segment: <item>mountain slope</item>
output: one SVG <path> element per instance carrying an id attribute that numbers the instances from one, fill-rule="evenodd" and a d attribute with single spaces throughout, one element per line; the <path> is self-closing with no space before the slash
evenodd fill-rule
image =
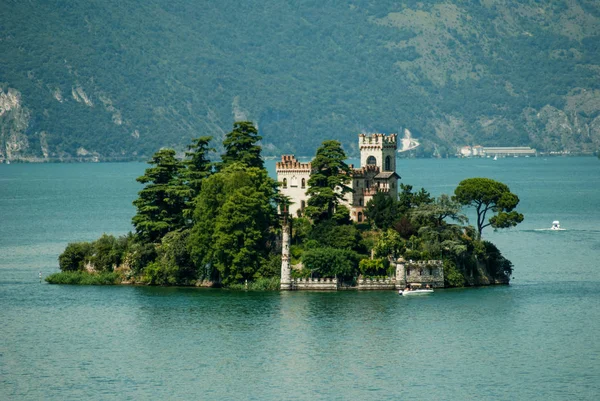
<path id="1" fill-rule="evenodd" d="M 182 149 L 193 136 L 212 135 L 219 141 L 235 119 L 250 119 L 258 123 L 267 155 L 289 152 L 310 156 L 324 138 L 340 139 L 349 153 L 356 153 L 356 133 L 363 131 L 398 132 L 407 127 L 424 143 L 419 152 L 453 153 L 457 144 L 530 145 L 546 151 L 592 152 L 600 148 L 600 4 L 591 0 L 514 1 L 510 0 L 406 2 L 334 1 L 225 1 L 204 4 L 188 0 L 149 0 L 68 2 L 63 0 L 22 2 L 7 0 L 0 21 L 0 158 L 35 157 L 41 159 L 80 157 L 115 158 L 146 157 L 164 145 Z"/>

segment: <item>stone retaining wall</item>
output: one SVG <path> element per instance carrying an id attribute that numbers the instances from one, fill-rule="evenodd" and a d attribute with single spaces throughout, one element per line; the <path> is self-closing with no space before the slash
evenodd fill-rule
<path id="1" fill-rule="evenodd" d="M 310 278 L 304 279 L 292 279 L 291 284 L 291 290 L 337 290 L 338 286 L 338 278 L 318 278 L 312 279 Z"/>
<path id="2" fill-rule="evenodd" d="M 396 280 L 392 278 L 380 279 L 359 278 L 357 284 L 357 290 L 392 290 L 396 289 Z"/>

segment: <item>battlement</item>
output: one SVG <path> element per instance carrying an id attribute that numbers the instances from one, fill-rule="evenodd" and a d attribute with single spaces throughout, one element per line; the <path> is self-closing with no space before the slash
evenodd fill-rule
<path id="1" fill-rule="evenodd" d="M 338 278 L 302 278 L 298 279 L 296 278 L 291 280 L 291 288 L 294 290 L 338 290 Z"/>
<path id="2" fill-rule="evenodd" d="M 397 134 L 389 134 L 389 135 L 378 133 L 374 133 L 370 134 L 359 134 L 359 145 L 392 145 L 396 148 L 397 138 Z"/>
<path id="3" fill-rule="evenodd" d="M 363 188 L 362 190 L 362 194 L 365 196 L 373 196 L 379 192 L 387 193 L 390 192 L 390 189 L 385 187 L 377 188 L 379 187 L 371 187 L 369 188 Z"/>
<path id="4" fill-rule="evenodd" d="M 395 278 L 389 277 L 381 279 L 379 278 L 373 279 L 369 278 L 365 278 L 361 276 L 357 282 L 357 290 L 392 290 L 396 288 L 396 282 Z"/>
<path id="5" fill-rule="evenodd" d="M 299 162 L 294 155 L 282 155 L 282 161 L 276 163 L 276 171 L 285 170 L 305 171 L 310 172 L 311 170 L 311 162 L 305 163 Z"/>
<path id="6" fill-rule="evenodd" d="M 369 173 L 379 173 L 380 169 L 380 167 L 376 165 L 366 165 L 359 168 L 354 168 L 352 171 L 353 176 L 358 177 L 367 175 Z"/>
<path id="7" fill-rule="evenodd" d="M 405 265 L 411 267 L 417 267 L 440 266 L 444 265 L 442 260 L 430 260 L 422 261 L 424 260 L 416 261 L 410 260 L 405 262 Z"/>

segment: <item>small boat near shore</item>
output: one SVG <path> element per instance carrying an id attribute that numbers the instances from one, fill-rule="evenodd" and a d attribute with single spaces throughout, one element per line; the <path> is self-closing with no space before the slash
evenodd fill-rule
<path id="1" fill-rule="evenodd" d="M 399 290 L 399 295 L 406 296 L 426 295 L 434 293 L 433 289 L 416 289 L 414 290 Z"/>
<path id="2" fill-rule="evenodd" d="M 426 295 L 431 294 L 435 291 L 428 286 L 425 288 L 421 288 L 421 284 L 410 284 L 408 287 L 403 290 L 399 290 L 399 295 L 405 296 L 422 295 Z"/>

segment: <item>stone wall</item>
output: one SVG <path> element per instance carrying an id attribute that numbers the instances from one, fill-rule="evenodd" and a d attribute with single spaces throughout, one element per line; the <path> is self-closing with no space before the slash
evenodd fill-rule
<path id="1" fill-rule="evenodd" d="M 291 284 L 291 290 L 337 290 L 338 286 L 338 278 L 310 278 L 304 279 L 292 279 Z"/>
<path id="2" fill-rule="evenodd" d="M 403 288 L 408 284 L 415 283 L 424 286 L 428 285 L 434 288 L 444 288 L 444 283 L 443 262 L 440 260 L 416 261 L 400 259 L 396 260 L 396 280 L 397 288 Z"/>
<path id="3" fill-rule="evenodd" d="M 358 290 L 392 290 L 396 289 L 396 282 L 395 278 L 377 279 L 373 280 L 368 278 L 359 278 L 357 282 L 357 286 Z"/>

